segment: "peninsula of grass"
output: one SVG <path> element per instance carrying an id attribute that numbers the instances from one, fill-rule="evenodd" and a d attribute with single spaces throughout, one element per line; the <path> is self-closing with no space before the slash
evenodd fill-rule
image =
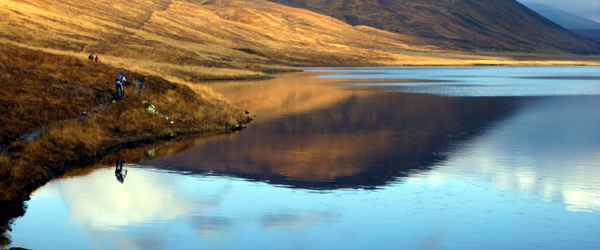
<path id="1" fill-rule="evenodd" d="M 229 131 L 248 121 L 242 112 L 217 96 L 208 89 L 197 88 L 193 90 L 188 86 L 174 83 L 157 76 L 141 74 L 84 59 L 59 55 L 3 44 L 0 48 L 0 121 L 2 125 L 0 131 L 0 226 L 7 229 L 9 219 L 23 212 L 22 204 L 37 187 L 75 167 L 88 164 L 125 145 L 185 134 L 220 131 Z M 124 99 L 115 101 L 115 78 L 122 71 L 130 83 L 124 86 L 126 95 Z M 142 77 L 144 80 L 141 90 L 137 94 Z"/>

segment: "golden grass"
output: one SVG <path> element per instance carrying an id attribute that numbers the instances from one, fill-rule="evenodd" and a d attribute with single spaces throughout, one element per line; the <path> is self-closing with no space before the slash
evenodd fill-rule
<path id="1" fill-rule="evenodd" d="M 197 88 L 196 92 L 185 85 L 176 84 L 159 77 L 147 75 L 141 94 L 134 94 L 135 86 L 131 84 L 125 86 L 126 98 L 115 103 L 110 102 L 114 96 L 114 78 L 122 70 L 131 83 L 142 76 L 138 73 L 67 56 L 60 56 L 13 46 L 0 47 L 0 65 L 1 78 L 0 99 L 2 106 L 0 120 L 3 125 L 1 132 L 3 143 L 9 148 L 0 158 L 0 200 L 20 200 L 38 185 L 76 165 L 87 163 L 122 144 L 166 136 L 170 137 L 179 134 L 225 130 L 231 130 L 232 126 L 245 122 L 242 112 L 229 104 L 208 89 Z M 45 128 L 40 138 L 32 141 L 14 141 L 21 133 Z M 159 112 L 153 114 L 147 110 L 151 103 Z M 90 112 L 99 107 L 107 107 L 99 112 Z"/>
<path id="2" fill-rule="evenodd" d="M 475 65 L 488 64 L 499 65 L 520 64 L 525 65 L 586 64 L 596 65 L 600 58 L 572 57 L 566 54 L 546 55 L 528 54 L 520 59 L 507 59 L 512 55 L 503 53 L 482 55 L 444 50 L 424 43 L 422 38 L 379 30 L 365 26 L 351 26 L 336 19 L 301 9 L 293 8 L 262 0 L 217 0 L 204 4 L 194 1 L 149 1 L 99 0 L 92 3 L 61 0 L 38 1 L 24 0 L 4 0 L 0 4 L 3 13 L 0 17 L 0 42 L 13 43 L 27 47 L 37 48 L 54 53 L 71 55 L 84 58 L 90 53 L 99 54 L 104 63 L 148 74 L 159 75 L 171 81 L 189 84 L 204 80 L 269 78 L 269 73 L 291 71 L 291 66 L 344 66 L 391 65 Z M 114 15 L 123 7 L 128 5 L 126 15 Z M 555 59 L 570 57 L 565 60 Z"/>

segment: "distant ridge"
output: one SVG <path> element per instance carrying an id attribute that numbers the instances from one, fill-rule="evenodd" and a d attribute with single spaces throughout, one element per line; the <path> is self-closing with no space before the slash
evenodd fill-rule
<path id="1" fill-rule="evenodd" d="M 415 0 L 269 0 L 271 1 L 295 7 L 303 8 L 334 17 L 352 25 L 365 25 L 401 34 L 411 35 L 430 39 L 428 43 L 451 49 L 497 51 L 513 51 L 536 52 L 561 51 L 579 54 L 600 54 L 600 45 L 589 40 L 583 39 L 550 21 L 514 0 L 479 1 L 475 0 L 455 0 L 437 1 Z"/>
<path id="2" fill-rule="evenodd" d="M 600 23 L 594 21 L 580 16 L 575 15 L 571 13 L 567 12 L 542 4 L 523 2 L 523 4 L 542 15 L 543 16 L 574 33 L 592 40 L 600 44 Z"/>
<path id="3" fill-rule="evenodd" d="M 546 18 L 556 23 L 565 28 L 570 30 L 585 29 L 593 29 L 600 30 L 600 23 L 594 21 L 571 13 L 542 4 L 534 3 L 523 2 L 524 5 L 540 14 Z"/>

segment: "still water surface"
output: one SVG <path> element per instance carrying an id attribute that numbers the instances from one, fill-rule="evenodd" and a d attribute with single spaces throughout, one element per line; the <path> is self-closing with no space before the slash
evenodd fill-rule
<path id="1" fill-rule="evenodd" d="M 118 157 L 126 158 L 124 183 L 117 181 L 114 164 L 97 167 L 84 174 L 72 174 L 49 183 L 33 194 L 25 216 L 16 220 L 11 236 L 13 246 L 37 249 L 200 249 L 494 249 L 599 249 L 600 242 L 600 67 L 478 67 L 472 68 L 319 68 L 266 81 L 218 83 L 208 85 L 242 109 L 247 109 L 255 120 L 239 133 L 174 141 L 139 150 L 145 157 L 129 162 L 126 156 L 139 151 L 123 151 Z"/>

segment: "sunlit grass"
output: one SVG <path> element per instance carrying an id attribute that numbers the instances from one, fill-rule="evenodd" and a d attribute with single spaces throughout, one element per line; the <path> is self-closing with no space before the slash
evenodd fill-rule
<path id="1" fill-rule="evenodd" d="M 216 0 L 203 4 L 197 1 L 143 1 L 103 0 L 88 2 L 53 0 L 33 3 L 25 0 L 8 0 L 0 2 L 5 14 L 0 16 L 0 35 L 2 42 L 10 42 L 41 49 L 49 52 L 68 54 L 84 58 L 90 53 L 99 55 L 104 63 L 149 74 L 155 74 L 179 83 L 190 83 L 205 80 L 265 78 L 269 73 L 289 71 L 294 69 L 288 66 L 345 66 L 410 65 L 467 65 L 490 64 L 495 65 L 520 64 L 551 65 L 563 63 L 556 57 L 567 58 L 563 64 L 598 64 L 598 57 L 578 57 L 571 59 L 565 54 L 554 54 L 550 59 L 542 55 L 529 54 L 518 60 L 506 58 L 514 55 L 504 53 L 481 55 L 448 51 L 435 46 L 425 45 L 422 38 L 388 32 L 364 26 L 352 26 L 330 17 L 261 0 Z M 113 15 L 121 9 L 127 9 L 127 17 Z"/>

